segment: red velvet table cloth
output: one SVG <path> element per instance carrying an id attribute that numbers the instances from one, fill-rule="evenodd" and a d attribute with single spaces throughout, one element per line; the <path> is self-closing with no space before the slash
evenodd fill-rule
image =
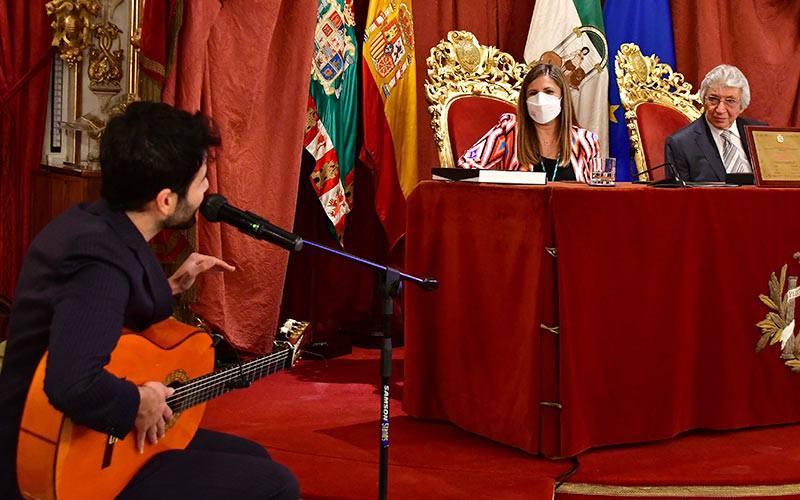
<path id="1" fill-rule="evenodd" d="M 408 273 L 438 278 L 441 287 L 433 293 L 406 286 L 404 410 L 412 416 L 449 421 L 467 430 L 538 455 L 568 456 L 596 446 L 664 439 L 694 428 L 723 429 L 800 422 L 800 377 L 782 364 L 777 345 L 755 354 L 760 331 L 755 325 L 769 312 L 757 296 L 767 292 L 769 275 L 789 263 L 789 275 L 798 276 L 800 267 L 791 256 L 800 249 L 800 220 L 795 216 L 800 190 L 746 187 L 663 189 L 627 184 L 604 189 L 568 183 L 540 187 L 487 185 L 425 181 L 409 196 L 406 259 Z M 557 335 L 541 328 L 541 324 L 560 327 Z M 545 251 L 546 246 L 558 249 L 555 259 Z M 541 400 L 562 405 L 541 406 Z"/>

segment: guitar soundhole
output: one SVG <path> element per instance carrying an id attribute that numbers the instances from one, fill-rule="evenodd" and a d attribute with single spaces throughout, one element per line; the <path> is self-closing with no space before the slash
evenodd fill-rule
<path id="1" fill-rule="evenodd" d="M 181 369 L 177 369 L 168 374 L 162 383 L 166 386 L 171 387 L 177 390 L 181 385 L 190 379 L 187 373 Z M 182 412 L 174 412 L 172 420 L 165 426 L 165 430 L 168 430 L 177 422 Z"/>

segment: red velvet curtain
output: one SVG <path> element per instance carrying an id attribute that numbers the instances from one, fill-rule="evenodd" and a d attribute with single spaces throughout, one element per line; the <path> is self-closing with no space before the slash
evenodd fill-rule
<path id="1" fill-rule="evenodd" d="M 232 205 L 243 207 L 283 227 L 292 226 L 298 185 L 317 4 L 317 0 L 267 0 L 240 2 L 221 2 L 217 0 L 197 0 L 188 4 L 180 36 L 176 63 L 164 91 L 163 100 L 184 109 L 202 111 L 216 121 L 224 143 L 209 169 L 210 192 L 221 192 Z M 237 267 L 236 271 L 222 275 L 204 276 L 198 281 L 198 302 L 191 308 L 213 326 L 225 332 L 232 344 L 237 348 L 256 353 L 268 352 L 277 326 L 287 258 L 287 251 L 252 239 L 227 226 L 207 223 L 201 218 L 197 229 L 199 251 L 222 257 Z"/>
<path id="2" fill-rule="evenodd" d="M 701 2 L 693 0 L 671 0 L 677 69 L 698 89 L 703 78 L 710 69 L 721 63 L 731 64 L 741 69 L 748 79 L 751 90 L 751 103 L 744 115 L 766 122 L 773 126 L 800 126 L 800 3 L 795 0 L 705 0 Z"/>
<path id="3" fill-rule="evenodd" d="M 0 6 L 0 264 L 0 294 L 11 297 L 30 235 L 31 181 L 33 171 L 39 167 L 42 152 L 47 104 L 47 93 L 50 71 L 52 31 L 45 10 L 45 0 L 6 0 Z M 0 326 L 0 340 L 5 338 L 5 324 Z"/>

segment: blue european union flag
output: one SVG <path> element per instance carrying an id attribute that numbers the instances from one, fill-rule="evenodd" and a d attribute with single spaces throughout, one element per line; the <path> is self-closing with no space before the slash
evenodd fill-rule
<path id="1" fill-rule="evenodd" d="M 668 64 L 675 70 L 675 59 L 671 15 L 668 0 L 606 0 L 603 9 L 603 14 L 609 53 L 609 105 L 611 105 L 609 135 L 609 156 L 616 158 L 616 181 L 630 181 L 631 148 L 614 70 L 614 58 L 622 43 L 634 43 L 638 45 L 645 56 L 656 54 L 662 62 Z"/>

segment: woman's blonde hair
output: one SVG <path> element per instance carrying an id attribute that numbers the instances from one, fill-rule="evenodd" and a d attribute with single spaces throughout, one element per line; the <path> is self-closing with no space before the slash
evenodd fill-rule
<path id="1" fill-rule="evenodd" d="M 548 63 L 539 63 L 532 67 L 525 77 L 521 85 L 517 106 L 517 125 L 518 129 L 517 146 L 517 159 L 520 164 L 526 165 L 537 164 L 541 162 L 541 146 L 533 121 L 528 112 L 526 101 L 526 92 L 529 85 L 537 78 L 544 75 L 549 76 L 558 86 L 562 91 L 559 138 L 559 151 L 560 155 L 559 166 L 567 166 L 570 162 L 571 157 L 572 125 L 577 126 L 571 94 L 565 75 L 559 67 Z"/>

